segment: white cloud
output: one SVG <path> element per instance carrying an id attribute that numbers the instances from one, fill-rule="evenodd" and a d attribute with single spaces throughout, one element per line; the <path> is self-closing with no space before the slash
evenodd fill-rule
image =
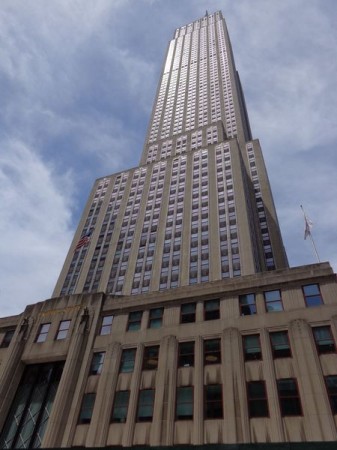
<path id="1" fill-rule="evenodd" d="M 21 312 L 26 304 L 47 298 L 51 295 L 51 289 L 60 269 L 72 235 L 69 225 L 70 221 L 70 213 L 73 188 L 70 175 L 66 173 L 62 176 L 54 176 L 53 171 L 36 156 L 33 151 L 17 141 L 1 141 L 2 154 L 0 160 L 0 190 L 2 199 L 0 209 L 1 258 L 0 279 L 0 317 Z"/>

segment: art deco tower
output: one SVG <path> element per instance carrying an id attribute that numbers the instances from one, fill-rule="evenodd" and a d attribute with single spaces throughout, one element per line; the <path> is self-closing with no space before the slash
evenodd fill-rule
<path id="1" fill-rule="evenodd" d="M 99 291 L 120 295 L 137 294 L 241 276 L 286 267 L 287 263 L 267 175 L 258 140 L 252 140 L 249 122 L 238 73 L 236 69 L 226 26 L 220 11 L 176 30 L 168 48 L 139 167 L 96 180 L 53 295 Z M 86 245 L 77 245 L 81 238 L 89 233 L 90 239 Z"/>

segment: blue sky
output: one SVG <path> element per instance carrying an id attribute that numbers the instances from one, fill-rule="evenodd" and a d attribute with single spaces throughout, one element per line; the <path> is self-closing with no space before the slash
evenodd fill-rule
<path id="1" fill-rule="evenodd" d="M 292 266 L 316 262 L 309 240 L 304 241 L 304 220 L 299 205 L 303 204 L 314 225 L 313 234 L 322 261 L 329 261 L 337 271 L 337 125 L 337 30 L 335 23 L 337 5 L 334 0 L 275 0 L 208 0 L 72 0 L 44 1 L 2 0 L 0 4 L 0 77 L 1 94 L 0 129 L 0 317 L 22 312 L 25 306 L 50 297 L 94 179 L 138 165 L 148 122 L 166 48 L 175 28 L 197 19 L 205 13 L 221 9 L 226 19 L 245 94 L 253 135 L 261 141 L 286 249 Z"/>

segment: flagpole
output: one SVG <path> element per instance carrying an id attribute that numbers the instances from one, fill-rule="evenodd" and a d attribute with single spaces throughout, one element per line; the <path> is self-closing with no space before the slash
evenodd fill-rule
<path id="1" fill-rule="evenodd" d="M 311 222 L 306 215 L 306 214 L 302 205 L 300 205 L 301 208 L 304 216 L 305 222 L 305 234 L 304 238 L 305 240 L 307 236 L 309 236 L 312 243 L 315 254 L 317 258 L 317 261 L 320 262 L 320 260 L 316 246 L 311 232 L 312 223 Z"/>

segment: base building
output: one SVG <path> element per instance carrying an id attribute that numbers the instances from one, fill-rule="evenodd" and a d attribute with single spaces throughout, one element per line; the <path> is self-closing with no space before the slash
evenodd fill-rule
<path id="1" fill-rule="evenodd" d="M 178 29 L 169 44 L 139 167 L 99 179 L 95 183 L 51 299 L 27 307 L 22 315 L 0 319 L 0 448 L 116 447 L 246 444 L 247 450 L 263 443 L 289 449 L 289 442 L 296 448 L 311 448 L 309 443 L 320 442 L 315 448 L 332 448 L 336 440 L 337 390 L 337 280 L 328 263 L 289 268 L 283 245 L 263 157 L 258 140 L 252 139 L 244 98 L 225 23 L 219 11 Z"/>

